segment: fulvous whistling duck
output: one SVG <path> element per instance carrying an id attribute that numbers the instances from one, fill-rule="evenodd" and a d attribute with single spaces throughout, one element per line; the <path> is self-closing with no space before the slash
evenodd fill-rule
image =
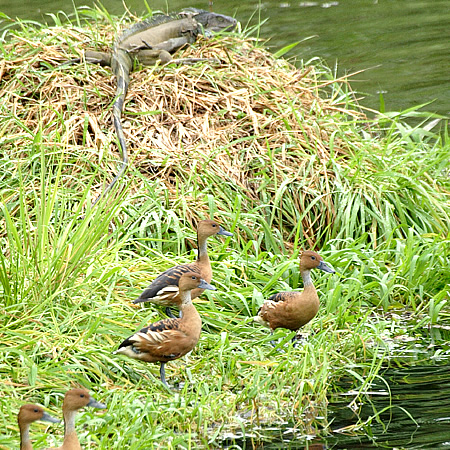
<path id="1" fill-rule="evenodd" d="M 45 421 L 59 424 L 60 420 L 53 417 L 45 411 L 39 406 L 32 404 L 24 404 L 20 409 L 17 417 L 20 433 L 20 450 L 32 450 L 32 446 L 31 441 L 29 434 L 30 426 L 31 423 L 37 421 Z"/>
<path id="2" fill-rule="evenodd" d="M 313 251 L 303 251 L 300 256 L 300 272 L 305 289 L 301 292 L 292 291 L 276 293 L 267 299 L 263 304 L 254 318 L 255 321 L 265 326 L 269 327 L 272 331 L 278 328 L 285 328 L 291 330 L 296 331 L 314 318 L 319 310 L 319 298 L 310 275 L 310 271 L 316 268 L 329 273 L 336 273 L 333 269 L 327 265 L 319 254 Z"/>
<path id="3" fill-rule="evenodd" d="M 116 352 L 138 360 L 149 362 L 161 362 L 160 375 L 163 384 L 168 387 L 165 377 L 165 363 L 182 357 L 194 348 L 200 337 L 202 321 L 192 301 L 192 292 L 206 289 L 217 290 L 204 280 L 195 272 L 186 272 L 180 276 L 178 284 L 177 302 L 181 313 L 181 318 L 170 318 L 158 321 L 140 330 L 122 342 Z"/>
<path id="4" fill-rule="evenodd" d="M 170 307 L 179 304 L 179 290 L 178 286 L 180 278 L 185 272 L 195 272 L 204 280 L 208 283 L 212 280 L 212 270 L 210 260 L 207 251 L 207 238 L 214 235 L 232 236 L 233 234 L 223 229 L 219 224 L 212 220 L 203 220 L 199 222 L 197 230 L 198 255 L 197 260 L 188 264 L 178 265 L 171 268 L 162 273 L 149 285 L 133 303 L 150 302 L 166 307 L 166 313 L 172 318 L 176 317 L 170 312 Z M 197 297 L 205 290 L 201 288 L 195 288 L 191 293 L 192 300 Z"/>
<path id="5" fill-rule="evenodd" d="M 79 410 L 84 407 L 91 407 L 99 409 L 105 409 L 106 405 L 96 401 L 86 390 L 77 388 L 67 391 L 64 398 L 62 410 L 63 410 L 64 424 L 64 438 L 62 446 L 51 450 L 81 450 L 81 448 L 75 428 L 75 418 L 78 411 Z"/>

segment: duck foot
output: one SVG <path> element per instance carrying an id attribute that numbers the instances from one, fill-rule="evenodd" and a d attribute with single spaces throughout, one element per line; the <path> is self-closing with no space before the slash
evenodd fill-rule
<path id="1" fill-rule="evenodd" d="M 303 343 L 307 341 L 308 334 L 304 333 L 300 333 L 293 336 L 290 341 L 294 349 L 295 348 L 296 348 L 303 344 Z M 279 346 L 279 341 L 276 341 L 272 339 L 273 340 L 269 341 L 272 347 L 276 348 L 278 352 L 283 352 L 285 351 L 281 348 L 277 346 Z M 290 344 L 287 343 L 283 346 L 285 347 Z M 273 335 L 273 332 L 271 332 L 271 335 Z"/>
<path id="2" fill-rule="evenodd" d="M 308 334 L 306 333 L 299 333 L 295 335 L 294 335 L 292 339 L 291 340 L 292 343 L 294 348 L 296 348 L 304 344 L 308 339 Z"/>
<path id="3" fill-rule="evenodd" d="M 276 349 L 279 352 L 284 352 L 284 350 L 277 345 L 279 345 L 279 341 L 275 341 L 273 338 L 271 341 L 269 341 L 272 347 Z M 271 330 L 271 336 L 273 336 L 273 332 Z"/>

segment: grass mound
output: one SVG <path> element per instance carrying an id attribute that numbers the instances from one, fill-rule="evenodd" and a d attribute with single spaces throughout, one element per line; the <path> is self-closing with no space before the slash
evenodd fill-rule
<path id="1" fill-rule="evenodd" d="M 273 228 L 280 230 L 279 240 L 292 244 L 301 236 L 307 240 L 308 246 L 321 245 L 330 239 L 353 237 L 355 232 L 366 233 L 375 245 L 392 233 L 405 237 L 402 225 L 420 227 L 419 232 L 437 233 L 448 219 L 439 196 L 446 192 L 435 181 L 435 155 L 404 151 L 400 141 L 382 142 L 376 139 L 380 131 L 377 126 L 372 127 L 356 103 L 346 80 L 335 81 L 327 69 L 306 64 L 299 69 L 273 56 L 249 38 L 229 36 L 216 39 L 202 40 L 180 52 L 179 57 L 205 57 L 217 60 L 221 63 L 147 68 L 134 72 L 126 100 L 123 122 L 131 159 L 127 191 L 133 193 L 143 189 L 142 178 L 160 181 L 167 190 L 170 203 L 175 203 L 183 186 L 194 184 L 197 192 L 185 197 L 187 214 L 192 222 L 204 216 L 208 206 L 205 200 L 209 194 L 214 198 L 219 213 L 227 213 L 233 206 L 232 193 L 242 194 L 242 211 L 251 212 L 262 204 L 267 205 L 261 230 Z M 48 29 L 43 33 L 18 37 L 3 46 L 7 58 L 3 65 L 2 78 L 4 110 L 8 117 L 8 134 L 3 144 L 8 154 L 20 147 L 23 158 L 29 159 L 26 150 L 39 134 L 44 146 L 63 149 L 72 163 L 63 169 L 66 187 L 83 192 L 87 183 L 93 182 L 93 196 L 98 195 L 117 170 L 119 160 L 110 113 L 116 86 L 110 70 L 90 65 L 58 66 L 60 62 L 80 55 L 96 41 L 98 49 L 109 50 L 114 40 L 113 26 L 100 21 L 94 31 L 65 26 Z M 87 180 L 82 172 L 93 172 L 98 167 L 96 179 Z M 241 237 L 246 241 L 252 237 L 243 226 Z"/>

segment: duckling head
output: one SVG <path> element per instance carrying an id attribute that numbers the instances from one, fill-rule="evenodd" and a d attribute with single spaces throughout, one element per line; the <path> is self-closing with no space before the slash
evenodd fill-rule
<path id="1" fill-rule="evenodd" d="M 70 390 L 66 392 L 64 399 L 63 406 L 63 411 L 75 411 L 80 409 L 86 406 L 93 407 L 99 409 L 103 409 L 107 406 L 97 401 L 85 390 L 80 388 L 76 388 Z"/>
<path id="2" fill-rule="evenodd" d="M 45 421 L 59 424 L 60 420 L 53 417 L 49 414 L 44 411 L 42 407 L 32 404 L 24 404 L 20 409 L 18 415 L 18 423 L 22 425 L 28 425 L 35 421 Z"/>
<path id="3" fill-rule="evenodd" d="M 300 258 L 300 271 L 307 271 L 316 268 L 329 273 L 335 273 L 334 269 L 327 265 L 323 259 L 318 253 L 313 251 L 308 250 L 301 252 Z"/>

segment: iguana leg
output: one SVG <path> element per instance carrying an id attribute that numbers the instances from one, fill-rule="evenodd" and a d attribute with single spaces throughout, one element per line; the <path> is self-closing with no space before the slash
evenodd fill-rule
<path id="1" fill-rule="evenodd" d="M 172 38 L 165 41 L 152 46 L 152 49 L 163 50 L 167 51 L 169 53 L 173 53 L 192 41 L 188 36 L 182 36 L 180 37 Z"/>
<path id="2" fill-rule="evenodd" d="M 111 53 L 92 51 L 85 51 L 84 58 L 78 58 L 70 59 L 58 65 L 62 66 L 81 63 L 84 59 L 87 63 L 98 64 L 102 66 L 111 66 Z"/>
<path id="3" fill-rule="evenodd" d="M 140 50 L 133 55 L 137 60 L 141 64 L 147 66 L 154 65 L 157 61 L 161 61 L 162 63 L 166 63 L 172 61 L 172 56 L 167 51 L 163 50 Z"/>
<path id="4" fill-rule="evenodd" d="M 142 44 L 130 46 L 129 48 L 125 49 L 124 50 L 130 53 L 135 53 L 135 52 L 147 49 L 149 50 L 153 49 L 153 46 L 147 42 L 143 39 L 141 40 Z"/>
<path id="5" fill-rule="evenodd" d="M 134 53 L 143 50 L 163 50 L 169 53 L 173 53 L 191 41 L 188 36 L 179 36 L 181 37 L 172 38 L 154 45 L 149 44 L 145 39 L 141 39 L 141 44 L 133 46 L 125 50 L 130 53 Z"/>
<path id="6" fill-rule="evenodd" d="M 87 63 L 99 64 L 102 66 L 111 66 L 111 53 L 92 51 L 85 51 L 84 56 L 85 61 L 89 62 Z"/>

